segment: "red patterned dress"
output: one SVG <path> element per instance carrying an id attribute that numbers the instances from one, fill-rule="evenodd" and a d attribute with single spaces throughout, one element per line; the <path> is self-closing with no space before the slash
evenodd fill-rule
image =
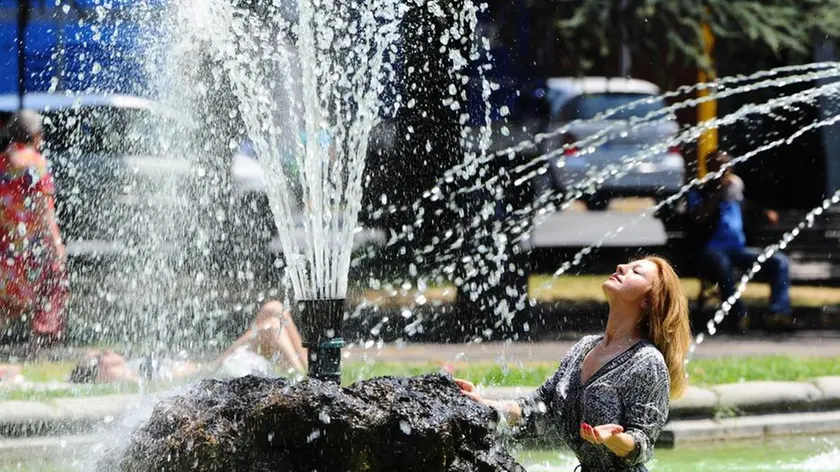
<path id="1" fill-rule="evenodd" d="M 0 316 L 9 321 L 25 316 L 32 321 L 33 332 L 38 335 L 57 339 L 62 337 L 65 323 L 64 311 L 69 295 L 62 257 L 56 251 L 52 239 L 59 233 L 54 216 L 54 184 L 44 156 L 32 147 L 13 144 L 0 157 L 0 257 Z"/>

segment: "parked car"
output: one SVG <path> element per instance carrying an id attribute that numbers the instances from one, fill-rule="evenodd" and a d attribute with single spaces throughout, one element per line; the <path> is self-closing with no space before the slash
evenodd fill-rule
<path id="1" fill-rule="evenodd" d="M 128 95 L 72 94 L 58 92 L 26 94 L 23 107 L 37 111 L 44 116 L 45 138 L 45 153 L 55 175 L 57 213 L 66 240 L 76 241 L 75 247 L 98 254 L 118 252 L 151 242 L 177 251 L 182 248 L 167 243 L 197 238 L 195 220 L 203 218 L 198 224 L 228 224 L 217 228 L 202 228 L 207 231 L 231 231 L 231 220 L 218 222 L 215 217 L 199 214 L 197 200 L 209 186 L 199 178 L 207 171 L 208 161 L 184 152 L 177 145 L 189 131 L 189 121 L 147 99 Z M 246 200 L 265 201 L 265 182 L 261 166 L 254 160 L 239 156 L 221 163 L 229 168 L 230 191 L 234 208 L 243 206 Z M 19 108 L 18 95 L 0 95 L 0 125 Z M 256 210 L 270 213 L 267 204 Z"/>
<path id="2" fill-rule="evenodd" d="M 678 148 L 672 148 L 646 157 L 633 166 L 622 162 L 678 133 L 679 127 L 675 116 L 666 114 L 658 117 L 665 120 L 647 120 L 631 125 L 628 120 L 642 117 L 667 107 L 660 95 L 660 89 L 652 83 L 636 79 L 621 78 L 586 77 L 582 78 L 551 78 L 546 81 L 545 98 L 549 111 L 548 132 L 577 120 L 591 120 L 600 114 L 635 102 L 633 106 L 626 107 L 606 118 L 571 125 L 566 132 L 543 142 L 541 152 L 545 154 L 598 133 L 605 132 L 605 142 L 582 149 L 571 148 L 549 161 L 548 183 L 561 192 L 571 189 L 610 166 L 614 166 L 628 173 L 618 178 L 607 176 L 594 194 L 585 196 L 584 201 L 590 210 L 602 210 L 607 207 L 611 198 L 639 196 L 663 199 L 677 192 L 684 183 L 685 162 Z"/>

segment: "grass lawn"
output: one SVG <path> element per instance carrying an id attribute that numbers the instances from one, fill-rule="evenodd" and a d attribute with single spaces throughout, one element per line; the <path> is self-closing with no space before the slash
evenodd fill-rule
<path id="1" fill-rule="evenodd" d="M 760 380 L 785 381 L 801 381 L 823 376 L 840 374 L 840 357 L 812 358 L 801 358 L 785 356 L 764 356 L 760 357 L 727 357 L 712 359 L 697 359 L 688 364 L 691 385 L 702 386 Z M 487 386 L 519 386 L 534 387 L 539 385 L 557 369 L 557 363 L 537 362 L 504 366 L 489 362 L 464 364 L 453 363 L 454 375 Z M 110 385 L 82 385 L 49 389 L 37 387 L 18 388 L 12 387 L 0 388 L 0 400 L 21 400 L 40 401 L 64 397 L 138 393 L 138 386 L 131 384 L 114 384 Z M 412 376 L 439 371 L 442 365 L 435 363 L 398 363 L 378 362 L 369 364 L 356 362 L 346 364 L 343 369 L 343 383 L 348 384 L 358 380 L 380 376 Z M 73 365 L 65 363 L 33 363 L 23 368 L 26 380 L 44 383 L 65 381 Z M 150 390 L 165 388 L 165 384 L 149 385 Z"/>
<path id="2" fill-rule="evenodd" d="M 701 386 L 762 380 L 777 381 L 801 381 L 823 376 L 840 375 L 840 358 L 833 357 L 821 358 L 801 358 L 785 356 L 762 356 L 760 357 L 729 357 L 693 360 L 687 367 L 692 385 Z M 557 363 L 537 362 L 503 367 L 495 363 L 474 363 L 462 365 L 454 364 L 454 375 L 488 386 L 538 386 L 557 369 Z M 416 375 L 439 370 L 441 366 L 433 364 L 419 364 L 409 365 L 389 363 L 375 363 L 368 366 L 360 364 L 351 364 L 344 367 L 344 381 L 350 381 L 384 375 Z"/>
<path id="3" fill-rule="evenodd" d="M 556 278 L 549 276 L 531 276 L 529 283 L 530 296 L 539 301 L 574 300 L 591 300 L 606 301 L 601 290 L 601 283 L 608 277 L 604 275 L 587 275 L 585 276 L 563 276 Z M 793 306 L 816 307 L 840 304 L 840 288 L 808 286 L 791 286 L 790 293 Z M 742 297 L 748 302 L 751 301 L 766 302 L 770 294 L 769 284 L 764 283 L 749 283 Z M 681 280 L 686 294 L 689 299 L 695 299 L 699 292 L 700 284 L 699 279 L 686 278 Z"/>
<path id="4" fill-rule="evenodd" d="M 600 275 L 562 276 L 554 278 L 549 275 L 532 275 L 529 279 L 529 296 L 538 302 L 572 301 L 577 302 L 607 302 L 601 290 L 601 284 L 609 275 Z M 793 306 L 814 307 L 840 304 L 840 288 L 811 286 L 793 286 L 790 290 Z M 421 293 L 415 289 L 407 289 L 398 288 L 393 290 L 364 290 L 361 298 L 369 303 L 384 306 L 410 306 Z M 428 287 L 422 294 L 425 299 L 432 302 L 451 303 L 455 301 L 457 291 L 454 286 Z M 765 283 L 749 283 L 743 295 L 744 300 L 748 303 L 766 303 L 770 293 L 769 285 Z M 700 286 L 700 279 L 686 278 L 681 280 L 688 299 L 696 299 Z"/>

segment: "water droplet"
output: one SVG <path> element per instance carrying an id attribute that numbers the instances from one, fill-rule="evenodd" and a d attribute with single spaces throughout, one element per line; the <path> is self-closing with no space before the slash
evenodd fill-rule
<path id="1" fill-rule="evenodd" d="M 407 435 L 410 435 L 412 431 L 410 424 L 406 421 L 401 419 L 400 424 L 400 428 L 403 433 Z"/>

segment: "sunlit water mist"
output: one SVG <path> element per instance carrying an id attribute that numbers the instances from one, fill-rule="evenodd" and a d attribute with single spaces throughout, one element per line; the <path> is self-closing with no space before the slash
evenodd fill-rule
<path id="1" fill-rule="evenodd" d="M 267 174 L 267 189 L 286 263 L 286 276 L 298 298 L 341 298 L 347 295 L 349 265 L 362 197 L 362 178 L 370 133 L 384 109 L 381 98 L 394 77 L 400 22 L 410 5 L 396 1 L 299 3 L 296 19 L 290 21 L 270 4 L 253 11 L 238 9 L 221 0 L 177 1 L 175 32 L 182 67 L 189 67 L 189 60 L 205 53 L 215 66 L 213 73 L 226 74 L 238 103 L 238 110 Z"/>
<path id="2" fill-rule="evenodd" d="M 573 143 L 566 143 L 549 152 L 540 155 L 512 169 L 513 185 L 520 186 L 537 176 L 545 174 L 549 158 L 559 156 L 569 149 L 574 148 L 585 150 L 605 144 L 616 137 L 616 130 L 625 126 L 633 127 L 653 124 L 672 119 L 672 114 L 682 109 L 694 107 L 701 103 L 771 87 L 780 87 L 827 78 L 836 77 L 840 72 L 836 63 L 827 62 L 785 67 L 755 73 L 749 76 L 724 77 L 712 82 L 685 86 L 673 91 L 662 94 L 660 98 L 675 99 L 675 103 L 662 109 L 649 113 L 643 117 L 634 117 L 628 120 L 619 120 L 613 125 Z M 520 238 L 527 237 L 527 229 L 533 217 L 541 217 L 556 210 L 556 200 L 572 201 L 576 198 L 588 195 L 598 189 L 603 182 L 620 175 L 617 169 L 612 168 L 604 175 L 593 176 L 594 180 L 587 179 L 575 187 L 571 195 L 558 194 L 548 189 L 536 195 L 535 201 L 520 208 L 513 208 L 506 223 L 506 229 Z M 488 186 L 499 186 L 500 175 L 496 172 L 489 172 L 448 194 L 443 194 L 441 188 L 461 170 L 461 165 L 445 171 L 435 187 L 430 188 L 419 200 L 398 208 L 393 206 L 374 212 L 374 220 L 388 213 L 413 211 L 425 201 L 452 200 L 459 194 L 476 192 Z M 472 162 L 473 166 L 480 166 L 537 146 L 547 140 L 561 135 L 576 125 L 607 120 L 617 113 L 642 104 L 650 99 L 645 98 L 601 113 L 590 119 L 578 120 L 537 135 L 532 139 L 492 153 Z M 711 90 L 705 97 L 677 99 L 696 90 Z M 447 251 L 444 244 L 452 242 L 445 239 L 425 250 Z M 388 244 L 394 244 L 410 236 L 410 230 L 391 239 Z M 638 161 L 638 156 L 624 156 L 628 165 Z"/>
<path id="3" fill-rule="evenodd" d="M 192 347 L 211 343 L 218 330 L 220 313 L 213 299 L 220 296 L 205 286 L 213 267 L 209 260 L 210 244 L 220 225 L 211 224 L 215 207 L 210 201 L 215 183 L 210 178 L 214 164 L 203 144 L 188 138 L 201 119 L 188 120 L 175 99 L 159 105 L 152 102 L 161 97 L 167 79 L 164 59 L 168 43 L 165 28 L 166 18 L 162 0 L 93 2 L 55 2 L 38 21 L 53 22 L 62 32 L 45 31 L 45 45 L 53 33 L 61 37 L 46 70 L 39 72 L 57 101 L 62 95 L 95 97 L 66 107 L 51 107 L 43 112 L 46 134 L 45 153 L 55 173 L 59 204 L 59 220 L 71 258 L 71 299 L 68 318 L 69 330 L 74 341 L 85 343 L 109 342 L 147 352 L 162 348 Z M 136 94 L 152 100 L 113 96 L 122 93 Z"/>
<path id="4" fill-rule="evenodd" d="M 488 59 L 489 45 L 475 39 L 479 6 L 467 0 L 456 7 L 460 11 L 446 11 L 436 4 L 385 0 L 374 2 L 302 2 L 291 10 L 263 2 L 207 1 L 137 2 L 136 20 L 157 25 L 137 39 L 145 44 L 148 83 L 132 87 L 157 102 L 153 110 L 135 119 L 154 129 L 154 157 L 168 161 L 154 181 L 111 182 L 116 191 L 147 201 L 132 208 L 97 206 L 96 224 L 122 247 L 114 263 L 76 271 L 73 285 L 82 321 L 74 320 L 78 340 L 118 342 L 143 351 L 204 348 L 221 341 L 219 328 L 231 315 L 230 302 L 250 298 L 259 302 L 272 297 L 327 298 L 346 296 L 351 255 L 363 190 L 363 173 L 370 133 L 381 117 L 415 105 L 409 82 L 424 70 L 397 71 L 401 22 L 408 11 L 421 8 L 450 24 L 441 29 L 430 28 L 429 37 L 450 56 L 450 98 L 441 106 L 463 111 L 468 68 Z M 249 293 L 256 270 L 215 259 L 219 252 L 244 250 L 232 241 L 230 157 L 246 137 L 253 142 L 266 174 L 266 187 L 282 247 L 285 278 L 281 285 L 287 292 Z M 485 128 L 465 129 L 461 140 L 473 143 L 456 172 L 449 172 L 465 185 L 476 178 L 475 161 L 484 157 L 489 135 Z M 474 260 L 470 272 L 497 274 L 502 270 L 497 261 Z M 110 4 L 98 9 L 95 21 L 118 22 L 125 12 L 110 12 Z M 478 68 L 483 98 L 489 97 L 491 86 Z M 238 306 L 239 318 L 248 318 L 257 306 Z M 493 202 L 485 201 L 482 213 L 491 213 Z M 87 91 L 108 94 L 108 87 Z M 397 97 L 385 105 L 382 96 Z M 490 238 L 487 229 L 479 237 Z"/>

